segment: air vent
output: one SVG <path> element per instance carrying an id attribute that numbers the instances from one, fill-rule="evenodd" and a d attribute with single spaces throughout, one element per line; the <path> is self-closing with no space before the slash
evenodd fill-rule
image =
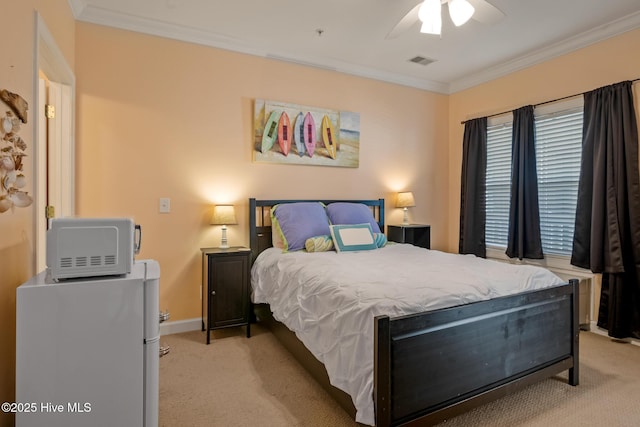
<path id="1" fill-rule="evenodd" d="M 432 59 L 420 56 L 416 56 L 408 60 L 411 62 L 425 66 L 437 61 L 434 59 Z"/>
<path id="2" fill-rule="evenodd" d="M 76 265 L 76 267 L 86 267 L 87 265 L 87 257 L 76 257 L 75 261 Z"/>
<path id="3" fill-rule="evenodd" d="M 68 257 L 65 257 L 60 259 L 60 267 L 63 268 L 68 268 L 72 267 L 72 262 L 73 264 L 72 258 Z"/>
<path id="4" fill-rule="evenodd" d="M 106 255 L 105 258 L 105 265 L 115 265 L 116 261 L 116 256 L 114 255 Z"/>
<path id="5" fill-rule="evenodd" d="M 100 266 L 102 263 L 102 257 L 100 256 L 91 256 L 91 266 Z"/>

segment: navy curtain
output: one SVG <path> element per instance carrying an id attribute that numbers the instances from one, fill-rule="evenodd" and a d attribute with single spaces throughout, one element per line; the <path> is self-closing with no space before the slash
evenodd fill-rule
<path id="1" fill-rule="evenodd" d="M 512 154 L 511 177 L 511 193 L 509 219 L 508 238 L 506 254 L 511 258 L 519 258 L 542 259 L 543 255 L 541 239 L 536 162 L 535 141 L 534 107 L 530 105 L 513 111 Z"/>
<path id="2" fill-rule="evenodd" d="M 463 152 L 461 190 L 460 225 L 459 254 L 474 254 L 480 257 L 486 257 L 485 229 L 486 219 L 486 175 L 487 153 L 487 117 L 465 121 L 463 144 Z"/>
<path id="3" fill-rule="evenodd" d="M 638 133 L 631 82 L 627 81 L 594 90 L 584 94 L 584 117 L 582 158 L 577 205 L 575 230 L 571 263 L 603 275 L 598 321 L 598 326 L 607 329 L 610 336 L 618 338 L 632 337 L 640 338 L 640 182 L 638 164 Z"/>

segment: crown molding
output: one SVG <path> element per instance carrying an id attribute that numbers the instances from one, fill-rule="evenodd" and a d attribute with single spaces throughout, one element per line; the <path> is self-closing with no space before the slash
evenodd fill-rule
<path id="1" fill-rule="evenodd" d="M 640 28 L 640 11 L 628 16 L 594 28 L 575 36 L 536 50 L 530 53 L 473 74 L 450 83 L 450 94 L 458 92 L 512 73 L 569 53 L 632 30 Z"/>
<path id="2" fill-rule="evenodd" d="M 265 58 L 288 62 L 300 65 L 322 69 L 356 76 L 410 87 L 443 94 L 448 94 L 449 84 L 436 82 L 423 79 L 419 79 L 393 73 L 388 73 L 375 69 L 330 59 L 323 60 L 322 65 L 314 61 L 318 60 L 308 60 L 295 57 L 291 57 L 268 53 Z"/>
<path id="3" fill-rule="evenodd" d="M 75 19 L 79 19 L 79 18 L 87 6 L 86 1 L 87 0 L 68 0 L 68 3 Z"/>
<path id="4" fill-rule="evenodd" d="M 81 21 L 101 25 L 152 35 L 248 54 L 271 59 L 285 61 L 307 66 L 388 82 L 440 93 L 447 94 L 449 89 L 449 85 L 387 72 L 329 59 L 323 59 L 323 63 L 319 64 L 316 60 L 309 60 L 275 52 L 268 52 L 251 46 L 242 40 L 211 32 L 174 24 L 153 20 L 141 17 L 112 11 L 84 4 L 80 14 L 75 18 Z M 68 0 L 72 2 L 83 2 L 83 0 Z"/>
<path id="5" fill-rule="evenodd" d="M 449 83 L 440 82 L 416 78 L 326 58 L 322 58 L 322 64 L 316 59 L 303 58 L 277 52 L 269 52 L 252 46 L 243 40 L 212 32 L 112 11 L 90 5 L 84 0 L 68 0 L 74 15 L 77 20 L 201 45 L 307 66 L 401 85 L 443 94 L 452 94 L 495 79 L 579 49 L 606 39 L 640 27 L 640 11 L 564 40 L 495 66 L 477 72 Z"/>
<path id="6" fill-rule="evenodd" d="M 190 27 L 173 24 L 109 10 L 93 6 L 87 5 L 77 19 L 81 21 L 166 38 L 198 44 L 218 47 L 227 50 L 261 56 L 266 56 L 265 52 L 248 45 L 241 40 L 219 34 Z"/>

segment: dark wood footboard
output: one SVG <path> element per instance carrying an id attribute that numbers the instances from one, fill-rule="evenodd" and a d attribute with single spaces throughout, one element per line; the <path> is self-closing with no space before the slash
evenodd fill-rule
<path id="1" fill-rule="evenodd" d="M 382 316 L 375 318 L 374 375 L 374 400 L 376 408 L 376 425 L 380 427 L 404 425 L 428 425 L 435 424 L 568 369 L 568 384 L 577 385 L 579 374 L 579 289 L 577 280 L 571 280 L 568 284 L 525 293 L 397 318 Z M 351 414 L 356 413 L 350 397 L 330 384 L 323 366 L 297 339 L 293 333 L 274 320 L 270 323 L 274 333 L 321 385 Z M 249 199 L 252 263 L 263 250 L 271 246 L 270 207 L 280 203 L 291 203 L 295 200 L 263 200 Z M 384 199 L 351 201 L 368 205 L 384 231 Z M 272 318 L 258 315 L 261 321 Z"/>
<path id="2" fill-rule="evenodd" d="M 380 316 L 375 319 L 374 397 L 376 408 L 376 425 L 382 427 L 420 423 L 420 425 L 435 424 L 479 405 L 503 396 L 517 389 L 569 369 L 569 384 L 578 385 L 579 362 L 578 281 L 573 280 L 566 285 L 413 315 L 394 318 Z"/>

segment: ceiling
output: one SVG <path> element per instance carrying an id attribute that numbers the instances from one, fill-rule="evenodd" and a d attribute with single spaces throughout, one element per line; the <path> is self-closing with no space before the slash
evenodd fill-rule
<path id="1" fill-rule="evenodd" d="M 443 5 L 442 36 L 420 34 L 418 23 L 392 40 L 385 38 L 393 27 L 419 0 L 234 0 L 68 0 L 76 19 L 83 21 L 196 43 L 259 56 L 294 62 L 447 94 L 459 91 L 636 28 L 640 28 L 640 0 L 488 0 L 507 16 L 491 25 L 472 20 L 460 27 L 453 26 Z M 419 65 L 408 60 L 420 56 L 436 61 L 428 65 Z"/>

